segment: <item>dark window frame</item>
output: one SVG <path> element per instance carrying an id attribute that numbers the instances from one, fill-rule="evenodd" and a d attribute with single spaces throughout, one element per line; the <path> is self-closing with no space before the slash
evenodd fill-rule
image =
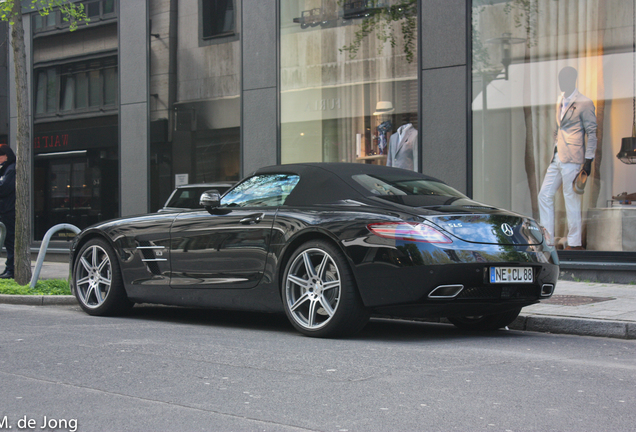
<path id="1" fill-rule="evenodd" d="M 118 73 L 118 63 L 116 55 L 105 57 L 49 66 L 35 67 L 33 75 L 34 79 L 33 86 L 33 114 L 36 121 L 63 117 L 70 118 L 90 114 L 112 115 L 118 108 L 118 84 L 115 82 L 115 91 L 112 103 L 105 104 L 106 97 L 105 92 L 106 87 L 105 72 L 110 69 L 115 69 L 113 76 L 117 81 Z M 38 106 L 38 97 L 40 89 L 40 76 L 43 72 L 48 75 L 52 70 L 55 77 L 54 89 L 55 99 L 53 108 L 50 107 L 47 98 L 49 90 L 49 81 L 45 81 L 47 86 L 43 91 L 43 99 Z M 99 82 L 98 103 L 91 105 L 90 96 L 90 72 L 99 71 Z M 70 76 L 75 77 L 71 104 L 71 108 L 67 109 L 63 107 L 64 102 L 63 97 L 66 90 L 61 87 Z M 78 108 L 77 104 L 79 76 L 86 73 L 86 91 L 84 103 Z M 44 103 L 44 109 L 38 111 Z"/>
<path id="2" fill-rule="evenodd" d="M 239 34 L 238 25 L 239 27 L 238 12 L 239 12 L 237 8 L 239 4 L 236 0 L 226 0 L 231 2 L 233 12 L 232 23 L 232 29 L 228 31 L 215 34 L 205 35 L 204 14 L 206 5 L 218 0 L 198 0 L 198 23 L 199 45 L 200 46 L 210 45 L 234 41 L 239 39 Z"/>

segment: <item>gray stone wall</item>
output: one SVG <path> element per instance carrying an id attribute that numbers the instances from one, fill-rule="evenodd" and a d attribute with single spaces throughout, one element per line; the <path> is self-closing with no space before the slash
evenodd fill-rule
<path id="1" fill-rule="evenodd" d="M 242 20 L 243 24 L 242 41 L 243 98 L 242 119 L 242 165 L 243 175 L 247 175 L 259 167 L 276 164 L 280 161 L 278 129 L 279 125 L 278 86 L 278 20 L 279 2 L 265 2 L 261 0 L 243 0 Z"/>
<path id="2" fill-rule="evenodd" d="M 178 39 L 178 101 L 193 101 L 224 98 L 240 95 L 240 64 L 241 60 L 240 51 L 240 42 L 234 38 L 229 41 L 225 38 L 219 39 L 218 43 L 202 44 L 199 38 L 199 7 L 198 0 L 184 0 L 179 2 Z M 240 14 L 241 2 L 236 0 L 236 12 Z M 242 32 L 239 26 L 237 33 Z M 240 27 L 240 18 L 237 22 Z"/>
<path id="3" fill-rule="evenodd" d="M 168 119 L 169 101 L 169 49 L 170 40 L 169 36 L 170 14 L 170 0 L 153 0 L 149 2 L 149 15 L 151 22 L 150 32 L 155 36 L 150 36 L 150 94 L 153 95 L 150 99 L 150 111 L 151 121 L 162 119 Z"/>
<path id="4" fill-rule="evenodd" d="M 468 7 L 466 0 L 427 0 L 420 3 L 421 32 L 420 39 L 422 56 L 421 63 L 420 108 L 420 134 L 422 143 L 421 166 L 424 173 L 438 178 L 465 193 L 470 193 L 471 171 L 468 164 L 473 162 L 468 158 L 470 118 L 467 39 Z"/>
<path id="5" fill-rule="evenodd" d="M 114 23 L 90 27 L 83 24 L 74 32 L 70 32 L 33 39 L 33 60 L 34 64 L 51 61 L 55 61 L 64 58 L 69 58 L 92 54 L 103 51 L 116 50 L 118 46 L 117 31 L 117 25 Z"/>

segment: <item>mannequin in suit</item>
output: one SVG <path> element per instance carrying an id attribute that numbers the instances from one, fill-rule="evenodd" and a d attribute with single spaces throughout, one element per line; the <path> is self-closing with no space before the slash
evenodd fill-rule
<path id="1" fill-rule="evenodd" d="M 575 193 L 572 182 L 582 168 L 589 176 L 597 144 L 597 124 L 594 104 L 590 99 L 578 92 L 576 87 L 577 71 L 571 67 L 564 67 L 559 74 L 559 83 L 562 93 L 558 99 L 556 110 L 556 120 L 557 128 L 555 134 L 553 157 L 543 181 L 539 196 L 540 221 L 554 239 L 554 196 L 562 184 L 568 223 L 567 250 L 583 250 L 582 241 L 581 201 L 582 195 Z M 585 139 L 587 135 L 587 144 Z"/>
<path id="2" fill-rule="evenodd" d="M 410 170 L 414 170 L 414 160 L 417 159 L 417 137 L 418 133 L 411 123 L 409 123 L 399 127 L 396 133 L 392 134 L 390 138 L 386 165 Z"/>

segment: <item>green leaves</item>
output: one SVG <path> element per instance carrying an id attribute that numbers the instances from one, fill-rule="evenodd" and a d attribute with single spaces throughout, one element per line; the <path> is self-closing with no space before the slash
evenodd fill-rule
<path id="1" fill-rule="evenodd" d="M 83 3 L 72 3 L 68 0 L 31 0 L 29 7 L 31 11 L 35 10 L 42 16 L 46 16 L 55 10 L 59 8 L 63 20 L 70 23 L 69 30 L 72 31 L 76 30 L 79 23 L 91 21 L 87 17 Z M 6 0 L 0 3 L 0 20 L 8 22 L 13 26 L 15 18 L 20 14 L 13 11 L 15 3 L 20 0 Z M 23 6 L 23 12 L 30 12 L 28 9 Z"/>
<path id="2" fill-rule="evenodd" d="M 365 38 L 375 31 L 376 37 L 383 43 L 390 42 L 391 47 L 395 47 L 398 41 L 396 31 L 393 26 L 393 23 L 398 23 L 402 34 L 406 59 L 410 64 L 415 58 L 415 45 L 417 34 L 417 0 L 403 0 L 402 2 L 392 6 L 372 8 L 368 11 L 369 13 L 363 18 L 359 28 L 355 33 L 353 41 L 349 44 L 339 49 L 340 52 L 349 52 L 349 59 L 354 59 L 362 45 Z M 382 44 L 378 50 L 381 55 L 382 52 Z"/>

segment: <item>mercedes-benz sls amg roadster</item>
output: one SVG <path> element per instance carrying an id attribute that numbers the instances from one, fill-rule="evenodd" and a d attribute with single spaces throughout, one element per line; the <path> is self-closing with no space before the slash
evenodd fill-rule
<path id="1" fill-rule="evenodd" d="M 127 311 L 136 303 L 145 303 L 285 313 L 293 326 L 302 334 L 319 337 L 351 336 L 363 328 L 371 316 L 410 318 L 445 318 L 461 329 L 490 330 L 505 327 L 516 319 L 522 308 L 552 296 L 559 272 L 557 253 L 545 230 L 529 217 L 476 202 L 437 179 L 406 170 L 366 164 L 307 163 L 264 167 L 241 181 L 221 197 L 216 190 L 206 191 L 201 196 L 202 209 L 142 215 L 108 221 L 86 228 L 74 239 L 71 249 L 72 289 L 84 311 L 92 315 L 113 315 Z"/>

